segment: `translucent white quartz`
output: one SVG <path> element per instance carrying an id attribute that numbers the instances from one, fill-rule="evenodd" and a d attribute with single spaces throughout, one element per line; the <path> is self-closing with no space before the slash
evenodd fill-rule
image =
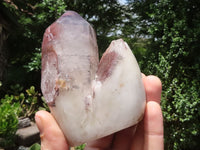
<path id="1" fill-rule="evenodd" d="M 97 139 L 134 125 L 138 123 L 143 117 L 145 106 L 145 93 L 141 77 L 141 73 L 137 62 L 128 45 L 121 39 L 113 41 L 108 48 L 99 62 L 98 57 L 98 51 L 95 34 L 90 24 L 76 13 L 72 11 L 68 11 L 59 18 L 59 19 L 46 29 L 43 40 L 42 49 L 42 73 L 41 88 L 44 96 L 53 114 L 66 137 L 71 146 L 77 145 Z"/>

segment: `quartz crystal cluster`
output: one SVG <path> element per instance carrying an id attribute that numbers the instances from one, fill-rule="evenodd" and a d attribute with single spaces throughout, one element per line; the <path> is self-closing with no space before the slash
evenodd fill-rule
<path id="1" fill-rule="evenodd" d="M 51 111 L 60 127 L 65 135 L 70 145 L 77 145 L 103 137 L 136 124 L 142 119 L 145 107 L 145 93 L 141 77 L 141 73 L 139 67 L 135 58 L 126 42 L 121 39 L 113 41 L 111 43 L 99 62 L 98 50 L 95 33 L 91 25 L 75 12 L 71 11 L 66 11 L 60 18 L 47 28 L 44 34 L 42 46 L 42 71 L 41 88 L 45 99 L 49 106 Z"/>

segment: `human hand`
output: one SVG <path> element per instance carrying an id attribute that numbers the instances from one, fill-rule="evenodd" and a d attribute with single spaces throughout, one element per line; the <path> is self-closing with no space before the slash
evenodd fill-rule
<path id="1" fill-rule="evenodd" d="M 145 89 L 147 102 L 144 117 L 144 119 L 137 125 L 123 130 L 108 136 L 86 144 L 85 150 L 111 150 L 109 149 L 118 150 L 164 150 L 163 137 L 163 119 L 160 104 L 161 95 L 162 87 L 160 79 L 154 76 L 147 76 L 143 75 L 143 81 Z M 61 130 L 55 120 L 51 114 L 45 111 L 40 111 L 36 113 L 35 118 L 38 127 L 40 131 L 41 143 L 41 150 L 66 150 L 70 148 Z M 136 127 L 138 129 L 135 131 Z"/>

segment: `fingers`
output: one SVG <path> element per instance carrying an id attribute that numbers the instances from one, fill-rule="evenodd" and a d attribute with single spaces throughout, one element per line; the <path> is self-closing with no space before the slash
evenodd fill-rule
<path id="1" fill-rule="evenodd" d="M 157 149 L 155 150 L 160 150 L 160 149 L 155 146 L 157 146 L 159 145 L 161 147 L 163 146 L 163 122 L 161 109 L 159 104 L 160 104 L 162 88 L 162 85 L 160 79 L 157 77 L 152 75 L 148 76 L 146 76 L 143 74 L 142 73 L 142 77 L 145 89 L 146 95 L 146 99 L 147 103 L 143 121 L 139 123 L 134 137 L 132 146 L 132 150 L 140 150 L 145 148 L 146 149 L 151 148 L 151 145 L 156 144 L 156 142 L 156 141 L 152 138 L 157 136 L 157 133 L 159 138 L 156 140 L 160 140 L 161 141 L 157 143 L 158 145 L 154 145 L 155 147 L 152 149 L 151 150 Z M 154 134 L 153 136 L 151 135 Z"/>
<path id="2" fill-rule="evenodd" d="M 133 140 L 132 138 L 131 150 L 143 150 L 144 146 L 144 124 L 143 119 L 142 121 L 138 123 L 136 131 Z"/>
<path id="3" fill-rule="evenodd" d="M 143 73 L 143 81 L 145 89 L 146 94 L 146 98 L 147 102 L 150 101 L 154 101 L 160 103 L 161 97 L 162 88 L 162 84 L 159 78 L 155 76 L 151 75 L 149 76 L 145 76 Z"/>
<path id="4" fill-rule="evenodd" d="M 68 149 L 68 146 L 65 138 L 63 134 L 55 120 L 51 114 L 45 111 L 38 111 L 35 116 L 35 120 L 40 132 L 41 142 L 41 150 L 61 150 Z"/>
<path id="5" fill-rule="evenodd" d="M 116 133 L 115 133 L 112 145 L 112 149 L 115 150 L 129 150 L 131 146 L 132 140 L 136 130 L 136 126 L 132 126 L 132 127 L 127 128 Z"/>
<path id="6" fill-rule="evenodd" d="M 97 140 L 87 143 L 86 148 L 85 146 L 85 150 L 103 150 L 107 149 L 111 146 L 113 137 L 113 133 L 112 135 L 107 136 Z"/>
<path id="7" fill-rule="evenodd" d="M 153 101 L 149 101 L 146 106 L 146 110 L 144 120 L 144 150 L 162 150 L 164 149 L 163 128 L 163 120 L 161 108 L 159 104 L 157 102 Z"/>
<path id="8" fill-rule="evenodd" d="M 140 149 L 145 148 L 145 150 L 163 150 L 163 123 L 162 112 L 159 104 L 160 102 L 161 97 L 162 85 L 160 79 L 154 76 L 147 76 L 143 75 L 143 81 L 145 88 L 147 104 L 143 122 L 140 123 L 137 130 L 135 134 L 135 137 L 133 141 L 134 144 L 133 145 L 134 150 Z M 44 150 L 48 149 L 49 150 L 55 150 L 53 149 L 59 150 L 68 149 L 67 141 L 66 140 L 61 130 L 55 120 L 51 114 L 45 111 L 40 111 L 36 113 L 35 118 L 38 127 L 40 131 L 41 141 L 41 149 Z M 103 149 L 107 148 L 112 144 L 113 135 L 109 136 L 101 139 L 94 142 L 92 142 L 86 146 L 88 150 L 91 149 L 97 149 L 100 147 Z M 125 136 L 123 137 L 131 136 L 130 132 L 125 132 L 127 131 L 131 131 L 127 129 L 121 132 L 120 135 Z M 115 139 L 116 143 L 117 143 L 118 139 Z M 121 138 L 124 139 L 126 138 Z"/>
<path id="9" fill-rule="evenodd" d="M 158 77 L 150 75 L 151 76 L 144 77 L 146 76 L 143 76 L 143 80 L 145 88 L 146 94 L 146 98 L 147 102 L 146 107 L 144 118 L 144 149 L 147 150 L 155 150 L 153 149 L 159 150 L 163 150 L 164 148 L 163 129 L 163 120 L 162 111 L 160 105 L 161 95 L 162 89 L 162 85 L 160 80 Z"/>

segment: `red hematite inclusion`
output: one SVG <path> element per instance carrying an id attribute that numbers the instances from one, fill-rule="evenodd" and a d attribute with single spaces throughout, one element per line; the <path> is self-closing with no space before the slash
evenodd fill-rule
<path id="1" fill-rule="evenodd" d="M 91 25 L 79 15 L 76 12 L 68 11 L 46 29 L 43 39 L 42 50 L 42 75 L 41 86 L 42 92 L 46 101 L 50 107 L 52 115 L 53 115 L 67 139 L 70 146 L 76 146 L 104 137 L 121 130 L 137 124 L 141 119 L 144 113 L 146 101 L 144 88 L 139 67 L 135 58 L 127 44 L 121 39 L 112 41 L 99 62 L 98 49 L 95 33 Z"/>
<path id="2" fill-rule="evenodd" d="M 114 51 L 110 52 L 107 52 L 103 55 L 99 64 L 97 74 L 99 82 L 100 81 L 105 81 L 105 79 L 106 79 L 110 76 L 111 76 L 113 71 L 115 67 L 119 61 L 121 56 L 119 56 L 119 54 Z"/>

